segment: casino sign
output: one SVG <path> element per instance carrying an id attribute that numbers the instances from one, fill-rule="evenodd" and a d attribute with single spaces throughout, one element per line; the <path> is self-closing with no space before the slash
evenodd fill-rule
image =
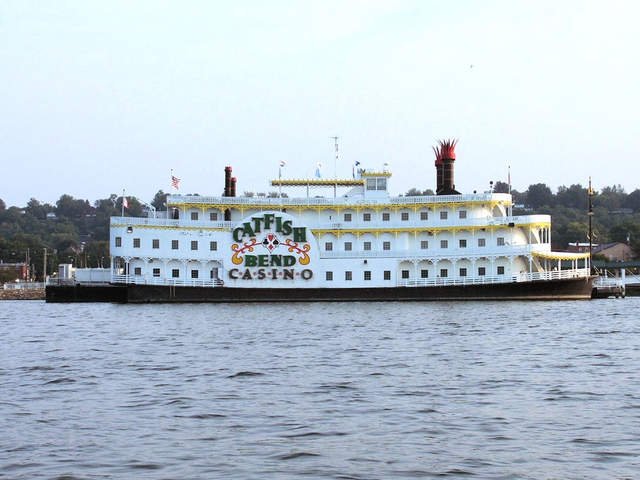
<path id="1" fill-rule="evenodd" d="M 267 212 L 247 218 L 232 230 L 233 242 L 231 246 L 231 263 L 238 267 L 228 270 L 229 278 L 233 280 L 293 280 L 297 279 L 310 280 L 313 276 L 313 271 L 309 268 L 311 244 L 307 241 L 308 235 L 307 228 L 303 226 L 293 226 L 293 217 L 279 212 Z"/>

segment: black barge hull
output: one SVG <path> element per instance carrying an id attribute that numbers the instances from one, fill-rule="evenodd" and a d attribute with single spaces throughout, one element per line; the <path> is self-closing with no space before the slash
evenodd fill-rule
<path id="1" fill-rule="evenodd" d="M 585 300 L 591 298 L 593 277 L 540 281 L 492 284 L 457 285 L 422 287 L 363 288 L 287 288 L 275 289 L 265 288 L 185 287 L 142 285 L 113 285 L 100 287 L 79 285 L 63 286 L 46 286 L 46 302 L 108 302 L 131 303 L 198 303 L 275 302 L 340 301 L 427 301 L 476 300 Z"/>

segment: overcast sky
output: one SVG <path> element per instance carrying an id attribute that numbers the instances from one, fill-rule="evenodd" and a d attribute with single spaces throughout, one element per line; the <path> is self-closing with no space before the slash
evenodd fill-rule
<path id="1" fill-rule="evenodd" d="M 182 179 L 181 193 L 219 194 L 222 190 L 224 165 L 233 165 L 239 191 L 271 191 L 267 181 L 277 177 L 279 161 L 287 161 L 283 177 L 311 177 L 320 161 L 324 177 L 334 176 L 333 135 L 340 136 L 339 177 L 350 177 L 353 161 L 371 169 L 390 164 L 392 193 L 400 194 L 412 187 L 436 189 L 432 147 L 439 138 L 459 137 L 455 184 L 462 193 L 486 189 L 490 180 L 506 180 L 508 164 L 516 190 L 541 181 L 552 187 L 586 182 L 591 174 L 596 188 L 620 183 L 629 191 L 640 187 L 640 54 L 640 3 L 633 1 L 332 1 L 72 1 L 0 0 L 0 160 L 3 176 L 0 197 L 9 205 L 25 205 L 30 197 L 53 203 L 63 193 L 92 200 L 123 191 L 149 202 L 158 189 L 169 190 L 170 171 Z"/>

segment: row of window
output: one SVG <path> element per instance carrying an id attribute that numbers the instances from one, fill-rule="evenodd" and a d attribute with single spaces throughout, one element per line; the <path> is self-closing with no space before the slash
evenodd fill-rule
<path id="1" fill-rule="evenodd" d="M 363 278 L 366 282 L 372 280 L 372 271 L 363 271 Z M 439 278 L 447 278 L 449 274 L 449 270 L 445 268 L 441 268 L 439 274 Z M 353 281 L 353 271 L 345 271 L 344 274 L 345 281 Z M 459 269 L 459 277 L 468 277 L 468 270 L 465 266 Z M 420 278 L 424 279 L 429 278 L 429 270 L 425 269 L 420 269 Z M 325 281 L 334 281 L 334 275 L 332 271 L 325 272 Z M 410 279 L 410 270 L 401 270 L 401 279 Z M 391 271 L 387 270 L 382 272 L 384 281 L 391 280 Z M 505 266 L 497 266 L 496 271 L 496 275 L 504 275 L 505 271 Z M 477 272 L 478 276 L 486 276 L 486 267 L 478 267 Z"/>
<path id="2" fill-rule="evenodd" d="M 199 250 L 199 241 L 193 239 L 190 243 L 190 249 L 196 251 L 194 250 Z M 217 251 L 218 249 L 217 241 L 209 241 L 209 251 Z M 133 248 L 141 248 L 141 238 L 133 238 Z M 152 239 L 152 249 L 160 249 L 160 239 Z M 179 240 L 171 240 L 171 250 L 179 250 Z M 122 247 L 122 237 L 115 237 L 115 247 Z"/>
<path id="3" fill-rule="evenodd" d="M 219 217 L 218 212 L 209 212 L 209 221 L 218 221 Z M 362 220 L 368 222 L 372 220 L 372 213 L 368 212 L 362 213 Z M 429 219 L 429 211 L 420 211 L 420 220 L 425 221 Z M 192 211 L 190 214 L 190 219 L 196 221 L 200 219 L 200 212 Z M 353 221 L 353 213 L 344 213 L 343 218 L 345 222 L 349 222 Z M 467 219 L 467 210 L 458 210 L 458 219 Z M 389 212 L 382 212 L 381 221 L 390 221 L 391 216 Z M 447 220 L 449 211 L 439 211 L 439 216 L 441 220 Z M 403 221 L 409 221 L 410 217 L 408 212 L 401 212 L 400 219 Z"/>
<path id="4" fill-rule="evenodd" d="M 372 242 L 366 240 L 363 244 L 363 251 L 369 251 L 372 249 Z M 429 240 L 420 240 L 420 249 L 425 250 L 429 248 Z M 344 243 L 344 251 L 353 251 L 353 242 L 348 241 Z M 467 248 L 467 239 L 458 239 L 458 248 Z M 449 241 L 443 238 L 440 242 L 440 248 L 443 249 L 449 248 Z M 477 243 L 478 247 L 486 247 L 486 238 L 478 238 Z M 391 250 L 391 241 L 383 241 L 383 250 Z M 325 242 L 325 251 L 333 251 L 333 242 Z M 505 246 L 505 241 L 504 237 L 497 237 L 497 246 Z"/>
<path id="5" fill-rule="evenodd" d="M 200 272 L 198 269 L 193 269 L 189 272 L 192 279 L 198 279 Z M 180 269 L 171 269 L 171 278 L 180 278 Z M 134 267 L 134 276 L 142 276 L 142 267 Z M 153 268 L 152 273 L 154 277 L 160 277 L 161 272 L 160 268 Z M 211 269 L 210 274 L 210 279 L 216 278 L 216 271 Z"/>

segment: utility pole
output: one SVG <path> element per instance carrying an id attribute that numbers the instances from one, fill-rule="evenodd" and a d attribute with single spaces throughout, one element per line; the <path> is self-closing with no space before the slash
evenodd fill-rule
<path id="1" fill-rule="evenodd" d="M 592 187 L 591 178 L 589 176 L 588 197 L 588 216 L 589 226 L 588 224 L 589 232 L 588 234 L 589 238 L 589 258 L 590 274 L 593 274 L 594 269 L 592 263 L 593 234 L 592 225 L 593 211 L 592 198 L 594 194 Z"/>
<path id="2" fill-rule="evenodd" d="M 43 262 L 43 283 L 46 283 L 47 269 L 47 249 L 46 247 L 42 250 L 44 251 Z"/>

